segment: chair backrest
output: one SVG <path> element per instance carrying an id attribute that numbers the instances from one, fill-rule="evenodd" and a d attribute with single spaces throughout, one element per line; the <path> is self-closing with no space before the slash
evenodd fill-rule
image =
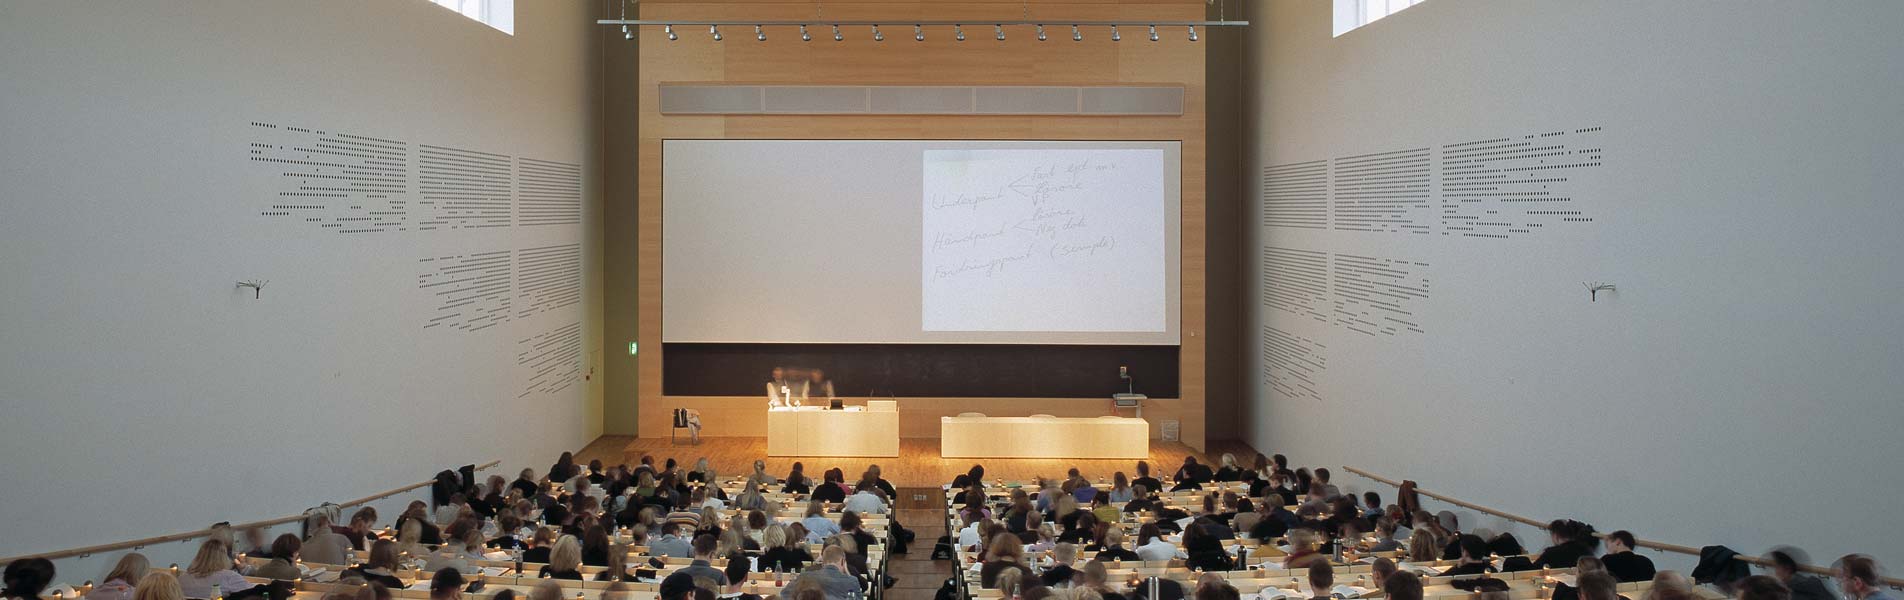
<path id="1" fill-rule="evenodd" d="M 673 413 L 673 427 L 678 428 L 685 428 L 689 427 L 689 422 L 687 409 L 683 408 L 676 408 Z"/>

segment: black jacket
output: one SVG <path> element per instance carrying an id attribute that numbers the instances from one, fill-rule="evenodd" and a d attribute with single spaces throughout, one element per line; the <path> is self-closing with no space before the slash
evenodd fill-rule
<path id="1" fill-rule="evenodd" d="M 1696 583 L 1713 583 L 1725 588 L 1751 575 L 1745 562 L 1733 559 L 1739 554 L 1724 546 L 1706 546 L 1701 549 L 1700 558 L 1692 573 L 1692 577 Z"/>
<path id="2" fill-rule="evenodd" d="M 1602 555 L 1601 560 L 1608 571 L 1620 583 L 1633 582 L 1651 581 L 1656 574 L 1655 566 L 1650 559 L 1630 551 Z"/>
<path id="3" fill-rule="evenodd" d="M 1140 556 L 1133 551 L 1120 546 L 1111 548 L 1102 549 L 1097 552 L 1095 559 L 1103 562 L 1120 561 L 1137 561 L 1141 560 Z"/>
<path id="4" fill-rule="evenodd" d="M 843 488 L 838 485 L 831 483 L 824 483 L 812 492 L 812 500 L 820 500 L 832 503 L 843 503 L 845 499 L 845 492 Z"/>
<path id="5" fill-rule="evenodd" d="M 776 571 L 783 573 L 799 573 L 804 565 L 814 559 L 807 550 L 786 548 L 782 547 L 765 550 L 758 561 L 758 566 L 761 572 Z"/>
<path id="6" fill-rule="evenodd" d="M 1557 545 L 1548 547 L 1534 561 L 1534 565 L 1538 568 L 1573 568 L 1578 561 L 1580 557 L 1592 555 L 1592 549 L 1587 543 L 1579 541 L 1570 541 Z"/>
<path id="7" fill-rule="evenodd" d="M 1145 490 L 1151 493 L 1163 492 L 1161 481 L 1153 477 L 1141 477 L 1131 481 L 1130 485 L 1134 487 L 1139 485 L 1144 486 Z"/>
<path id="8" fill-rule="evenodd" d="M 1484 574 L 1495 571 L 1492 566 L 1484 562 L 1459 564 L 1441 573 L 1439 576 L 1452 576 Z"/>

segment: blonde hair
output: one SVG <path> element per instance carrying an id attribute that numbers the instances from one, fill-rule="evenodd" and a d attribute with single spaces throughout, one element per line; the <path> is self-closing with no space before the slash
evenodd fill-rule
<path id="1" fill-rule="evenodd" d="M 828 545 L 838 546 L 844 551 L 848 553 L 858 553 L 857 542 L 852 535 L 843 533 L 830 538 Z"/>
<path id="2" fill-rule="evenodd" d="M 1232 453 L 1225 453 L 1220 456 L 1220 465 L 1224 467 L 1236 467 L 1236 456 Z"/>
<path id="3" fill-rule="evenodd" d="M 187 568 L 187 573 L 199 577 L 204 577 L 223 570 L 231 569 L 234 561 L 228 552 L 226 543 L 215 536 L 206 539 L 200 546 L 194 558 Z"/>
<path id="4" fill-rule="evenodd" d="M 548 579 L 544 579 L 535 584 L 527 595 L 529 600 L 562 600 L 562 589 L 561 585 L 553 580 Z"/>
<path id="5" fill-rule="evenodd" d="M 788 537 L 786 527 L 779 524 L 774 524 L 767 527 L 762 534 L 761 545 L 763 549 L 769 549 L 785 547 L 787 546 Z"/>
<path id="6" fill-rule="evenodd" d="M 414 518 L 405 518 L 403 530 L 396 530 L 396 545 L 414 556 L 423 556 L 423 526 L 423 522 Z"/>
<path id="7" fill-rule="evenodd" d="M 161 571 L 147 574 L 138 581 L 132 600 L 184 600 L 182 589 L 175 576 L 168 572 Z"/>
<path id="8" fill-rule="evenodd" d="M 1319 544 L 1319 541 L 1315 532 L 1307 529 L 1292 529 L 1287 532 L 1287 540 L 1292 552 L 1305 551 L 1314 551 Z"/>
<path id="9" fill-rule="evenodd" d="M 102 581 L 118 580 L 134 585 L 141 583 L 150 570 L 149 560 L 142 554 L 134 552 L 122 556 L 108 573 Z"/>
<path id="10" fill-rule="evenodd" d="M 367 562 L 364 568 L 378 568 L 393 571 L 398 568 L 398 551 L 397 544 L 389 540 L 377 540 L 369 549 Z"/>
<path id="11" fill-rule="evenodd" d="M 551 571 L 562 572 L 579 570 L 582 561 L 580 544 L 575 537 L 568 535 L 563 535 L 556 542 L 552 550 L 548 565 Z"/>
<path id="12" fill-rule="evenodd" d="M 1075 497 L 1070 494 L 1064 494 L 1055 501 L 1053 513 L 1054 517 L 1060 518 L 1078 510 L 1078 506 Z"/>
<path id="13" fill-rule="evenodd" d="M 1437 560 L 1442 546 L 1438 542 L 1438 537 L 1431 528 L 1425 526 L 1414 529 L 1410 536 L 1407 554 L 1410 561 L 1419 562 L 1427 562 Z"/>
<path id="14" fill-rule="evenodd" d="M 1015 535 L 1004 533 L 994 537 L 986 549 L 985 558 L 986 562 L 998 561 L 1002 560 L 1021 564 L 1025 562 L 1025 558 L 1021 542 Z"/>
<path id="15" fill-rule="evenodd" d="M 1052 551 L 1054 561 L 1063 564 L 1070 564 L 1076 561 L 1078 549 L 1076 545 L 1068 542 L 1063 542 L 1055 545 Z"/>

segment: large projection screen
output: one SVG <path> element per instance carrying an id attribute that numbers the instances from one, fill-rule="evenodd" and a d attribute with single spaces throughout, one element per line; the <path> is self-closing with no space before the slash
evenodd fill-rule
<path id="1" fill-rule="evenodd" d="M 732 343 L 975 343 L 1170 345 L 1180 344 L 1180 146 L 1175 142 L 692 140 L 666 140 L 663 145 L 663 342 Z"/>

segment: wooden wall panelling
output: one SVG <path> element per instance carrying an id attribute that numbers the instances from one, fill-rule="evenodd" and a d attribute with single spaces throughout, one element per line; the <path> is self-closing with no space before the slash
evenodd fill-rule
<path id="1" fill-rule="evenodd" d="M 1124 28 L 1122 42 L 1111 42 L 1105 28 L 1087 28 L 1084 42 L 1071 41 L 1068 20 L 1196 20 L 1204 18 L 1204 3 L 1198 0 L 977 2 L 826 1 L 821 5 L 810 0 L 649 0 L 638 5 L 642 19 L 893 20 L 882 42 L 872 42 L 868 27 L 846 28 L 847 42 L 833 42 L 829 28 L 812 28 L 813 42 L 801 42 L 796 27 L 767 27 L 768 42 L 755 41 L 751 27 L 723 28 L 724 42 L 713 42 L 704 28 L 676 27 L 680 40 L 670 42 L 654 27 L 641 34 L 638 194 L 639 211 L 638 308 L 640 435 L 666 436 L 671 408 L 697 407 L 713 435 L 764 435 L 765 415 L 759 398 L 663 397 L 661 384 L 661 235 L 661 141 L 665 139 L 922 139 L 1177 140 L 1182 143 L 1181 321 L 1180 399 L 1154 399 L 1145 412 L 1156 432 L 1163 419 L 1179 419 L 1184 443 L 1203 449 L 1205 393 L 1205 174 L 1204 45 L 1187 41 L 1186 31 L 1159 30 L 1161 42 L 1150 42 L 1143 28 Z M 1183 85 L 1186 109 L 1181 117 L 921 116 L 665 116 L 658 113 L 657 87 L 662 82 L 881 84 L 964 84 Z M 901 432 L 908 437 L 937 436 L 937 416 L 969 410 L 1005 416 L 1038 412 L 1070 417 L 1107 414 L 1108 400 L 960 398 L 941 402 L 901 402 Z M 1050 18 L 1047 42 L 1037 42 L 1030 26 L 1007 27 L 1007 41 L 995 41 L 989 19 L 1021 19 L 1029 9 L 1031 19 Z M 946 27 L 928 29 L 926 42 L 914 42 L 909 19 L 971 20 L 964 42 L 955 42 Z"/>

